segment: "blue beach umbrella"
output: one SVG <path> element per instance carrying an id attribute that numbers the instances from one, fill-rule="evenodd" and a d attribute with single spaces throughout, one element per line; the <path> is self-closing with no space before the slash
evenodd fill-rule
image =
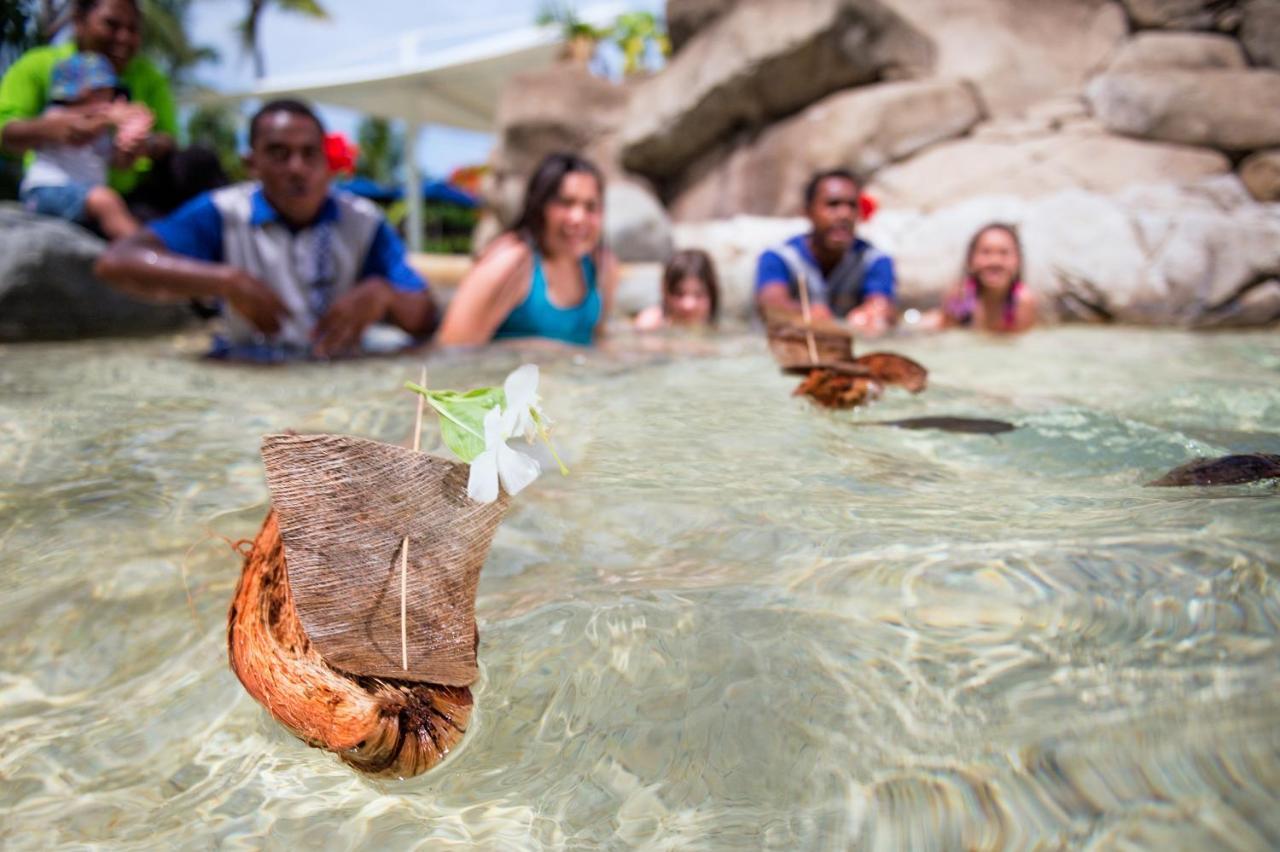
<path id="1" fill-rule="evenodd" d="M 381 184 L 367 177 L 356 177 L 336 183 L 337 188 L 379 203 L 388 203 L 399 200 L 404 195 L 401 186 Z"/>

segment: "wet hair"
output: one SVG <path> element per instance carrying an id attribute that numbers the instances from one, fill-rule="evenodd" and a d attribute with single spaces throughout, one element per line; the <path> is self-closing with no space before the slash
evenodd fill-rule
<path id="1" fill-rule="evenodd" d="M 326 131 L 323 123 L 311 106 L 302 101 L 291 99 L 278 99 L 266 103 L 255 112 L 249 123 L 249 147 L 253 147 L 259 134 L 259 125 L 262 119 L 270 113 L 283 112 L 307 118 L 314 123 L 323 137 Z"/>
<path id="2" fill-rule="evenodd" d="M 962 278 L 974 278 L 976 285 L 981 286 L 971 272 L 972 260 L 979 240 L 987 233 L 993 231 L 1001 231 L 1007 234 L 1013 240 L 1018 259 L 1013 282 L 1015 284 L 1023 279 L 1023 247 L 1016 226 L 1008 223 L 1000 222 L 990 222 L 979 229 L 969 241 L 965 254 Z"/>
<path id="3" fill-rule="evenodd" d="M 512 229 L 517 234 L 527 241 L 531 241 L 541 249 L 546 223 L 546 208 L 558 196 L 564 180 L 569 174 L 577 173 L 588 174 L 595 178 L 603 201 L 605 183 L 602 173 L 594 163 L 573 153 L 559 152 L 550 154 L 543 159 L 528 181 L 522 210 Z"/>
<path id="4" fill-rule="evenodd" d="M 103 0 L 75 0 L 73 12 L 73 17 L 82 19 L 90 14 Z M 139 4 L 139 0 L 125 0 L 133 9 L 140 19 L 142 15 Z"/>
<path id="5" fill-rule="evenodd" d="M 854 184 L 856 188 L 861 189 L 860 181 L 851 171 L 845 168 L 833 168 L 814 173 L 806 184 L 804 191 L 804 205 L 807 210 L 812 204 L 816 196 L 819 185 L 824 181 L 831 178 L 837 178 L 849 181 Z"/>
<path id="6" fill-rule="evenodd" d="M 718 317 L 719 289 L 717 277 L 713 261 L 705 251 L 698 249 L 688 249 L 676 252 L 667 263 L 663 273 L 663 291 L 664 313 L 666 298 L 675 294 L 677 286 L 684 278 L 692 276 L 702 281 L 706 289 L 710 303 L 708 321 L 713 325 Z"/>

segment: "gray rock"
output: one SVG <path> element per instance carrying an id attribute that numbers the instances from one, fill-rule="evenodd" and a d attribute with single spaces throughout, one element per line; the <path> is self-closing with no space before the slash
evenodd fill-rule
<path id="1" fill-rule="evenodd" d="M 1239 32 L 1239 37 L 1250 60 L 1256 65 L 1280 69 L 1280 0 L 1249 0 L 1245 4 Z"/>
<path id="2" fill-rule="evenodd" d="M 1208 311 L 1194 324 L 1199 328 L 1238 328 L 1263 326 L 1280 322 L 1280 280 L 1271 278 L 1257 282 L 1249 282 L 1243 291 L 1214 310 Z"/>
<path id="3" fill-rule="evenodd" d="M 632 89 L 591 74 L 586 70 L 570 63 L 559 63 L 550 67 L 516 75 L 505 87 L 497 110 L 498 144 L 490 157 L 490 171 L 481 190 L 487 206 L 495 212 L 503 225 L 511 225 L 520 210 L 528 178 L 547 154 L 559 151 L 568 151 L 588 156 L 608 174 L 619 172 L 609 139 L 619 129 Z"/>
<path id="4" fill-rule="evenodd" d="M 1224 70 L 1182 71 L 1164 70 L 1109 73 L 1093 79 L 1085 93 L 1095 115 L 1113 132 L 1149 139 L 1209 147 L 1237 154 L 1280 144 L 1280 72 L 1257 70 Z"/>
<path id="5" fill-rule="evenodd" d="M 635 180 L 615 179 L 609 181 L 606 187 L 604 224 L 606 245 L 624 262 L 648 261 L 665 262 L 672 252 L 671 222 L 665 210 L 651 191 Z"/>
<path id="6" fill-rule="evenodd" d="M 736 129 L 757 128 L 792 113 L 837 90 L 879 80 L 919 76 L 931 67 L 934 54 L 929 40 L 876 0 L 756 0 L 738 5 L 696 35 L 662 72 L 641 83 L 633 97 L 620 138 L 621 161 L 626 168 L 659 181 L 671 179 Z"/>
<path id="7" fill-rule="evenodd" d="M 971 87 L 961 83 L 931 80 L 876 84 L 830 95 L 792 118 L 771 125 L 759 137 L 729 153 L 712 152 L 710 166 L 678 190 L 672 205 L 672 215 L 681 220 L 721 218 L 731 215 L 799 215 L 802 211 L 802 189 L 812 173 L 822 168 L 844 167 L 864 176 L 935 143 L 967 132 L 981 117 L 981 107 Z"/>
<path id="8" fill-rule="evenodd" d="M 698 32 L 734 5 L 734 0 L 667 0 L 665 11 L 665 22 L 673 53 L 679 51 Z"/>
<path id="9" fill-rule="evenodd" d="M 1030 104 L 1078 91 L 1088 78 L 1097 73 L 1129 34 L 1122 7 L 1109 0 L 897 0 L 883 1 L 935 44 L 935 76 L 947 79 L 965 79 L 976 85 L 988 113 L 993 116 L 1017 116 Z"/>
<path id="10" fill-rule="evenodd" d="M 67 339 L 100 336 L 126 336 L 170 331 L 191 323 L 195 317 L 186 306 L 150 304 L 127 298 L 92 276 L 92 265 L 106 243 L 79 226 L 61 220 L 33 215 L 12 204 L 0 204 L 0 341 Z"/>
<path id="11" fill-rule="evenodd" d="M 1241 44 L 1230 36 L 1208 33 L 1147 31 L 1138 33 L 1129 41 L 1123 44 L 1107 69 L 1111 72 L 1159 69 L 1165 68 L 1184 69 L 1245 69 L 1248 64 Z"/>
<path id="12" fill-rule="evenodd" d="M 1240 22 L 1244 3 L 1240 0 L 1121 0 L 1135 28 L 1142 29 L 1222 30 L 1227 31 L 1235 29 Z"/>
<path id="13" fill-rule="evenodd" d="M 1241 163 L 1239 171 L 1241 180 L 1254 199 L 1264 202 L 1280 202 L 1280 148 L 1253 153 Z"/>
<path id="14" fill-rule="evenodd" d="M 1066 132 L 1055 132 L 1050 125 L 1019 135 L 986 130 L 982 124 L 971 137 L 938 144 L 900 164 L 893 165 L 876 174 L 868 189 L 888 208 L 900 207 L 932 210 L 984 195 L 1006 195 L 1029 199 L 1077 188 L 1108 195 L 1138 183 L 1187 183 L 1230 172 L 1231 162 L 1223 154 L 1209 149 L 1116 137 L 1085 126 Z"/>

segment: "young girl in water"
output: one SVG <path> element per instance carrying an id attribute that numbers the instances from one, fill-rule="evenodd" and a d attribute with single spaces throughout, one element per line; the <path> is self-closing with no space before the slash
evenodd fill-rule
<path id="1" fill-rule="evenodd" d="M 588 346 L 602 333 L 617 282 L 617 263 L 601 246 L 604 179 L 595 164 L 573 154 L 560 153 L 547 156 L 529 180 L 523 210 L 513 229 L 495 240 L 460 284 L 436 337 L 440 345 L 475 345 L 497 338 L 539 337 Z"/>
<path id="2" fill-rule="evenodd" d="M 927 313 L 921 325 L 932 328 L 968 327 L 995 332 L 1018 332 L 1028 330 L 1036 321 L 1035 297 L 1022 281 L 1022 248 L 1015 227 L 1001 223 L 991 223 L 981 228 L 970 241 L 966 255 L 964 279 L 945 301 L 942 310 Z"/>
<path id="3" fill-rule="evenodd" d="M 661 303 L 647 308 L 636 317 L 635 325 L 638 330 L 650 331 L 671 327 L 701 327 L 715 325 L 718 313 L 719 290 L 714 264 L 705 250 L 689 249 L 676 252 L 666 266 L 663 274 Z"/>

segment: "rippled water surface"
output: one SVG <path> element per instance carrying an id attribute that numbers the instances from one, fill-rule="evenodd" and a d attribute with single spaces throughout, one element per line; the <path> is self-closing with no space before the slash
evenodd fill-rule
<path id="1" fill-rule="evenodd" d="M 0 363 L 0 846 L 24 850 L 100 844 L 124 848 L 597 848 L 1277 848 L 1280 840 L 1280 492 L 1270 484 L 1211 489 L 1143 489 L 1142 483 L 1195 456 L 1256 449 L 1280 454 L 1280 335 L 1204 335 L 1077 327 L 999 342 L 959 334 L 891 342 L 932 369 L 930 390 L 916 398 L 894 390 L 871 409 L 829 414 L 789 395 L 795 380 L 778 375 L 758 338 L 732 335 L 679 355 L 624 340 L 605 353 L 501 350 L 431 363 L 431 385 L 461 387 L 497 382 L 524 357 L 542 364 L 544 400 L 573 476 L 546 475 L 515 500 L 486 564 L 477 605 L 482 634 L 476 714 L 464 745 L 436 770 L 409 782 L 371 782 L 286 733 L 242 689 L 225 662 L 225 615 L 241 564 L 227 542 L 253 536 L 267 507 L 257 442 L 272 430 L 335 431 L 401 442 L 412 428 L 413 400 L 397 387 L 419 370 L 416 358 L 273 370 L 228 368 L 195 360 L 196 338 L 1 348 Z M 865 426 L 869 420 L 939 414 L 1003 417 L 1021 428 L 992 438 Z"/>

